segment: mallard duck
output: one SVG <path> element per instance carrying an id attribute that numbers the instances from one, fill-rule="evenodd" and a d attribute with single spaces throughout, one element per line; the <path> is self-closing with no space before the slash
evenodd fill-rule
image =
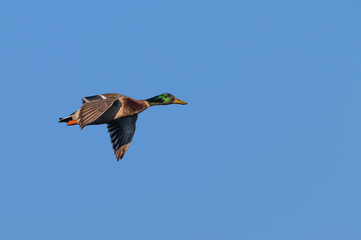
<path id="1" fill-rule="evenodd" d="M 66 122 L 68 126 L 77 125 L 82 129 L 86 126 L 90 125 L 107 124 L 108 131 L 110 134 L 115 156 L 118 161 L 123 158 L 128 149 L 134 135 L 136 126 L 136 121 L 139 113 L 152 106 L 158 105 L 181 104 L 187 104 L 187 103 L 178 99 L 171 94 L 167 93 L 161 94 L 145 100 L 137 100 L 127 96 L 116 93 L 106 93 L 108 94 L 103 94 L 92 96 L 82 98 L 82 104 L 81 108 L 65 118 L 60 118 L 58 122 Z"/>

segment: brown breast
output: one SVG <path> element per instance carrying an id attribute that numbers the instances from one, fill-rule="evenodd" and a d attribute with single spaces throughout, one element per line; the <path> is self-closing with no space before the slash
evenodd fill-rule
<path id="1" fill-rule="evenodd" d="M 123 99 L 122 97 L 122 101 L 123 107 L 122 105 L 123 112 L 123 116 L 128 116 L 132 115 L 137 114 L 143 111 L 147 108 L 148 108 L 148 104 L 143 100 L 138 100 L 128 97 L 124 97 Z"/>

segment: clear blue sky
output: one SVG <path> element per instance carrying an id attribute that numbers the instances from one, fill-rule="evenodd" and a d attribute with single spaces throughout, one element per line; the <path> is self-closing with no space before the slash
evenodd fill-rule
<path id="1" fill-rule="evenodd" d="M 165 239 L 248 240 L 361 239 L 361 30 L 361 3 L 357 1 L 278 1 L 47 1 L 4 1 L 0 3 L 1 90 L 2 94 L 0 182 L 0 239 L 130 239 Z M 139 99 L 149 98 L 159 93 L 169 92 L 188 102 L 187 106 L 176 105 L 150 108 L 139 116 L 134 139 L 124 159 L 116 163 L 106 126 L 93 126 L 83 129 L 57 124 L 58 117 L 63 117 L 80 107 L 81 97 L 108 92 L 117 92 Z"/>

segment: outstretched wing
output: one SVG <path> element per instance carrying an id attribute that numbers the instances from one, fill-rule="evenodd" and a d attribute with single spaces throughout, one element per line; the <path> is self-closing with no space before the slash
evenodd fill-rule
<path id="1" fill-rule="evenodd" d="M 79 114 L 80 119 L 79 124 L 81 129 L 95 121 L 111 107 L 115 101 L 116 101 L 123 96 L 120 94 L 101 94 L 103 95 L 99 95 L 88 97 L 83 98 L 83 104 L 81 108 L 80 109 L 80 116 Z"/>
<path id="2" fill-rule="evenodd" d="M 111 122 L 107 124 L 108 130 L 110 134 L 111 140 L 117 161 L 121 160 L 128 149 L 134 135 L 136 127 L 136 122 L 138 115 L 134 115 L 132 116 L 131 116 L 120 118 Z"/>

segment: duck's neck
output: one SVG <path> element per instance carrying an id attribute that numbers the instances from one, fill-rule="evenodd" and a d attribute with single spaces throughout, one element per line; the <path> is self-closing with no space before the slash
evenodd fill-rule
<path id="1" fill-rule="evenodd" d="M 142 101 L 144 101 L 150 106 L 148 107 L 152 106 L 159 105 L 164 105 L 163 101 L 159 98 L 156 97 L 158 96 L 144 100 Z"/>

